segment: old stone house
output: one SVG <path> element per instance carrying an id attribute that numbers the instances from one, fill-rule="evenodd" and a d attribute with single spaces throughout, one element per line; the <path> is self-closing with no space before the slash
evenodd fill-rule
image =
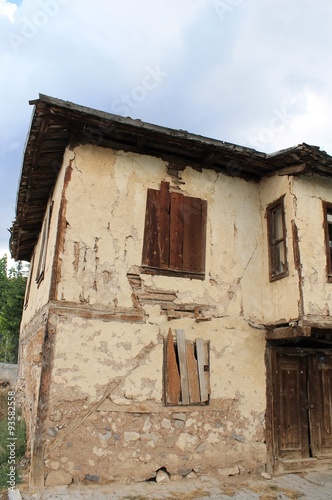
<path id="1" fill-rule="evenodd" d="M 332 299 L 332 158 L 318 148 L 304 144 L 272 154 L 265 154 L 251 149 L 90 109 L 42 95 L 36 101 L 24 157 L 11 240 L 12 257 L 31 262 L 21 330 L 18 389 L 28 427 L 32 487 L 75 481 L 149 480 L 161 469 L 176 476 L 230 468 L 241 471 L 294 471 L 332 466 Z"/>

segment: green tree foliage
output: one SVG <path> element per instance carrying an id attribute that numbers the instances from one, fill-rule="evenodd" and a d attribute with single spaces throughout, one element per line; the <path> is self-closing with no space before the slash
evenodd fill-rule
<path id="1" fill-rule="evenodd" d="M 0 257 L 0 362 L 11 363 L 17 363 L 20 325 L 22 314 L 24 297 L 27 279 L 23 270 L 20 262 L 14 267 L 8 270 L 7 261 L 7 256 Z"/>

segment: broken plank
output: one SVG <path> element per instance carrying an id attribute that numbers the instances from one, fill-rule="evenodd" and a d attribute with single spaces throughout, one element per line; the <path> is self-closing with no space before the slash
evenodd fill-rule
<path id="1" fill-rule="evenodd" d="M 202 339 L 196 339 L 197 360 L 199 377 L 200 393 L 200 398 L 201 402 L 207 402 L 209 398 L 209 364 L 208 347 L 206 343 L 204 343 Z"/>
<path id="2" fill-rule="evenodd" d="M 171 328 L 169 330 L 166 347 L 166 402 L 172 404 L 178 405 L 180 401 L 180 394 L 181 390 L 179 370 L 178 367 L 174 345 L 173 337 Z"/>
<path id="3" fill-rule="evenodd" d="M 186 341 L 186 347 L 187 363 L 188 375 L 189 391 L 190 403 L 200 403 L 200 394 L 199 381 L 197 361 L 195 357 L 195 350 L 193 342 Z"/>
<path id="4" fill-rule="evenodd" d="M 188 374 L 186 353 L 185 334 L 184 330 L 175 330 L 176 335 L 178 355 L 179 361 L 180 374 L 181 386 L 182 404 L 189 405 L 189 391 Z"/>

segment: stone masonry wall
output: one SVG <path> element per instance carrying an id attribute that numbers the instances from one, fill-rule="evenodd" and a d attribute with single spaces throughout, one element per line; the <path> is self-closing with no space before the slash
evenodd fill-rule
<path id="1" fill-rule="evenodd" d="M 135 413 L 96 411 L 90 414 L 83 423 L 63 439 L 61 446 L 55 448 L 46 456 L 46 484 L 50 485 L 84 480 L 102 483 L 121 480 L 142 481 L 154 478 L 158 470 L 165 469 L 172 476 L 184 476 L 194 472 L 199 474 L 214 470 L 231 468 L 242 472 L 263 472 L 265 460 L 264 430 L 263 425 L 264 415 L 255 415 L 256 432 L 249 443 L 242 429 L 247 425 L 240 415 L 237 402 L 229 400 L 222 403 L 223 410 L 205 410 L 182 411 L 174 408 L 154 413 Z M 49 445 L 52 450 L 52 441 L 62 433 L 55 421 L 53 426 L 48 428 Z"/>

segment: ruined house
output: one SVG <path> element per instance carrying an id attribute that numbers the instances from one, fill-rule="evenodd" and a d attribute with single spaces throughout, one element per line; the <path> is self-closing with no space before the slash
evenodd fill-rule
<path id="1" fill-rule="evenodd" d="M 32 487 L 81 481 L 109 482 L 126 478 L 138 481 L 152 479 L 161 468 L 173 476 L 222 470 L 279 472 L 332 467 L 332 299 L 332 158 L 317 147 L 304 144 L 271 154 L 86 108 L 42 95 L 36 100 L 24 157 L 11 240 L 12 257 L 31 262 L 21 329 L 18 390 L 27 424 Z"/>

